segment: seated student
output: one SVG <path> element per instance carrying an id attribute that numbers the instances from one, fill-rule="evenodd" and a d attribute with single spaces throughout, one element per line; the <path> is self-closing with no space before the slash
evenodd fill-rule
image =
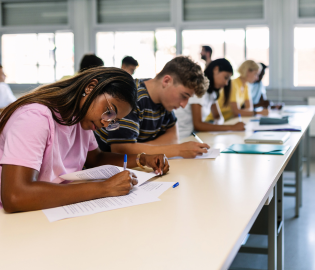
<path id="1" fill-rule="evenodd" d="M 103 197 L 126 195 L 137 182 L 136 176 L 127 170 L 117 174 L 105 181 L 68 185 L 59 183 L 64 181 L 58 176 L 80 170 L 85 166 L 89 168 L 106 164 L 123 165 L 124 155 L 102 152 L 98 147 L 92 130 L 105 128 L 109 131 L 119 128 L 117 120 L 127 115 L 136 106 L 137 90 L 132 77 L 126 72 L 116 68 L 97 67 L 83 71 L 70 79 L 42 86 L 25 95 L 7 107 L 0 116 L 0 145 L 1 201 L 6 212 L 28 211 L 55 207 Z M 156 173 L 165 174 L 168 170 L 168 162 L 164 155 L 139 155 L 128 155 L 128 166 L 133 167 L 145 165 L 153 168 Z"/>
<path id="2" fill-rule="evenodd" d="M 1 64 L 0 67 L 0 112 L 2 112 L 4 108 L 16 100 L 16 99 L 9 85 L 5 83 L 5 80 L 6 76 L 3 70 L 3 68 Z"/>
<path id="3" fill-rule="evenodd" d="M 104 66 L 104 63 L 102 59 L 98 57 L 94 54 L 85 54 L 81 60 L 80 65 L 79 71 L 75 73 L 74 75 L 79 74 L 77 73 L 82 71 L 93 67 Z M 61 80 L 63 80 L 71 78 L 73 75 L 66 75 L 61 78 Z"/>
<path id="4" fill-rule="evenodd" d="M 95 133 L 100 149 L 108 152 L 110 148 L 112 152 L 133 154 L 143 152 L 150 154 L 162 152 L 168 157 L 181 156 L 185 158 L 190 158 L 207 152 L 206 148 L 210 148 L 207 144 L 199 143 L 194 141 L 178 144 L 176 120 L 173 110 L 187 105 L 188 99 L 195 94 L 200 98 L 208 88 L 208 79 L 204 77 L 201 67 L 188 58 L 181 56 L 173 59 L 167 63 L 159 74 L 153 79 L 137 79 L 136 81 L 138 92 L 137 108 L 126 117 L 119 121 L 121 126 L 120 130 L 109 133 L 103 128 Z"/>
<path id="5" fill-rule="evenodd" d="M 257 112 L 253 109 L 252 102 L 248 88 L 248 83 L 252 83 L 257 80 L 260 70 L 260 66 L 255 62 L 251 60 L 247 60 L 242 63 L 238 70 L 241 76 L 231 81 L 231 92 L 229 98 L 229 102 L 226 104 L 224 104 L 225 99 L 225 95 L 224 91 L 220 90 L 220 96 L 218 100 L 219 105 L 223 116 L 226 121 L 234 117 L 243 116 L 252 116 L 257 114 L 268 115 L 268 110 L 264 109 L 261 111 Z M 211 114 L 206 119 L 206 121 L 211 120 Z M 244 106 L 244 109 L 241 107 Z"/>
<path id="6" fill-rule="evenodd" d="M 130 56 L 127 56 L 123 58 L 121 68 L 122 69 L 129 73 L 131 75 L 133 75 L 135 71 L 138 66 L 138 62 L 134 58 Z"/>
<path id="7" fill-rule="evenodd" d="M 253 103 L 254 107 L 255 108 L 259 107 L 263 107 L 266 108 L 271 107 L 271 109 L 281 109 L 283 105 L 282 103 L 278 104 L 275 104 L 267 99 L 266 89 L 262 82 L 262 80 L 265 74 L 265 69 L 269 67 L 262 63 L 259 64 L 263 67 L 259 75 L 258 80 L 254 82 L 255 83 L 249 85 Z"/>
<path id="8" fill-rule="evenodd" d="M 174 112 L 178 120 L 179 134 L 180 138 L 189 137 L 193 131 L 217 131 L 240 130 L 245 130 L 244 123 L 237 123 L 233 125 L 215 125 L 204 121 L 211 111 L 216 122 L 224 122 L 219 106 L 216 101 L 219 94 L 219 90 L 224 87 L 225 92 L 229 95 L 231 86 L 230 82 L 230 78 L 233 74 L 233 69 L 229 61 L 223 58 L 221 59 L 217 59 L 211 62 L 204 72 L 205 76 L 209 79 L 210 85 L 205 95 L 201 98 L 195 97 L 195 96 L 189 99 L 188 104 L 185 108 L 180 108 Z"/>

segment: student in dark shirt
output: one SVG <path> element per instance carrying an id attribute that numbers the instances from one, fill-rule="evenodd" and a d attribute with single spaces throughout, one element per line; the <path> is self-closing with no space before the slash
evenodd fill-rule
<path id="1" fill-rule="evenodd" d="M 188 99 L 194 95 L 200 97 L 204 95 L 209 85 L 208 79 L 204 76 L 200 66 L 188 58 L 181 56 L 175 58 L 167 63 L 160 73 L 153 79 L 136 80 L 138 92 L 137 108 L 126 117 L 120 120 L 120 129 L 109 133 L 104 129 L 94 132 L 100 148 L 104 151 L 111 149 L 112 152 L 123 153 L 135 153 L 144 152 L 150 154 L 164 152 L 167 157 L 180 156 L 188 159 L 207 152 L 208 145 L 194 141 L 178 144 L 178 137 L 176 123 L 176 119 L 173 110 L 180 107 L 184 108 L 188 104 Z"/>

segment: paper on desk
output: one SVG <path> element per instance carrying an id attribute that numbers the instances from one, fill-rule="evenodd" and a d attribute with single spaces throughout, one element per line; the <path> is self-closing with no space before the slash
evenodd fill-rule
<path id="1" fill-rule="evenodd" d="M 204 153 L 204 154 L 200 156 L 197 156 L 193 159 L 214 159 L 218 156 L 220 155 L 220 149 L 214 149 L 210 148 L 207 153 Z M 174 157 L 168 158 L 169 160 L 174 159 L 183 159 L 183 157 L 178 156 Z"/>
<path id="2" fill-rule="evenodd" d="M 111 165 L 105 165 L 93 168 L 66 174 L 59 177 L 65 180 L 75 181 L 80 180 L 90 180 L 107 179 L 120 172 L 124 170 L 122 167 L 115 166 Z M 153 172 L 147 173 L 149 172 L 135 171 L 137 170 L 127 169 L 130 171 L 134 173 L 137 177 L 138 178 L 138 182 L 137 186 L 141 185 L 142 184 L 148 180 L 156 176 L 157 175 Z"/>
<path id="3" fill-rule="evenodd" d="M 150 193 L 152 195 L 150 196 L 158 197 L 175 184 L 175 182 L 162 182 L 150 181 L 143 184 L 138 188 Z"/>
<path id="4" fill-rule="evenodd" d="M 153 202 L 160 201 L 160 199 L 144 189 L 145 188 L 134 187 L 130 194 L 124 196 L 110 197 L 102 198 L 83 202 L 49 209 L 42 210 L 50 222 L 68 218 L 83 216 L 106 211 L 138 205 Z"/>

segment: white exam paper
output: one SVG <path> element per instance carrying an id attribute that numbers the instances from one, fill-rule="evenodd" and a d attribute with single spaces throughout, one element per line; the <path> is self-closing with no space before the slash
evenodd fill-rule
<path id="1" fill-rule="evenodd" d="M 207 153 L 204 153 L 204 154 L 200 156 L 196 156 L 194 159 L 214 159 L 220 155 L 220 149 L 214 149 L 210 148 Z M 183 157 L 178 156 L 174 157 L 168 158 L 169 160 L 174 159 L 183 159 Z"/>
<path id="2" fill-rule="evenodd" d="M 42 210 L 50 222 L 68 218 L 83 216 L 106 211 L 137 205 L 158 201 L 161 200 L 149 192 L 142 188 L 134 187 L 132 191 L 127 195 L 123 196 L 111 197 L 102 198 L 83 202 L 59 207 Z"/>
<path id="3" fill-rule="evenodd" d="M 158 197 L 175 184 L 175 182 L 162 182 L 150 181 L 143 184 L 138 188 L 150 193 L 151 196 Z"/>
<path id="4" fill-rule="evenodd" d="M 93 168 L 66 174 L 59 177 L 65 180 L 75 181 L 80 180 L 90 180 L 107 179 L 120 172 L 124 170 L 122 167 L 115 166 L 111 165 L 105 165 Z M 148 180 L 156 176 L 157 175 L 153 172 L 147 173 L 149 172 L 145 172 L 129 169 L 128 170 L 132 172 L 136 175 L 138 179 L 138 184 L 135 186 L 138 186 L 142 184 Z"/>

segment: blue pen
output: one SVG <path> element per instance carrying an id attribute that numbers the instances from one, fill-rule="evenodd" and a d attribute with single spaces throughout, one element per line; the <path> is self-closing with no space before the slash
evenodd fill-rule
<path id="1" fill-rule="evenodd" d="M 126 170 L 127 166 L 127 154 L 125 154 L 124 159 L 124 170 Z"/>
<path id="2" fill-rule="evenodd" d="M 238 114 L 239 121 L 242 122 L 242 119 L 241 114 Z"/>
<path id="3" fill-rule="evenodd" d="M 174 188 L 178 186 L 179 184 L 179 182 L 178 182 L 174 184 L 173 187 Z"/>

